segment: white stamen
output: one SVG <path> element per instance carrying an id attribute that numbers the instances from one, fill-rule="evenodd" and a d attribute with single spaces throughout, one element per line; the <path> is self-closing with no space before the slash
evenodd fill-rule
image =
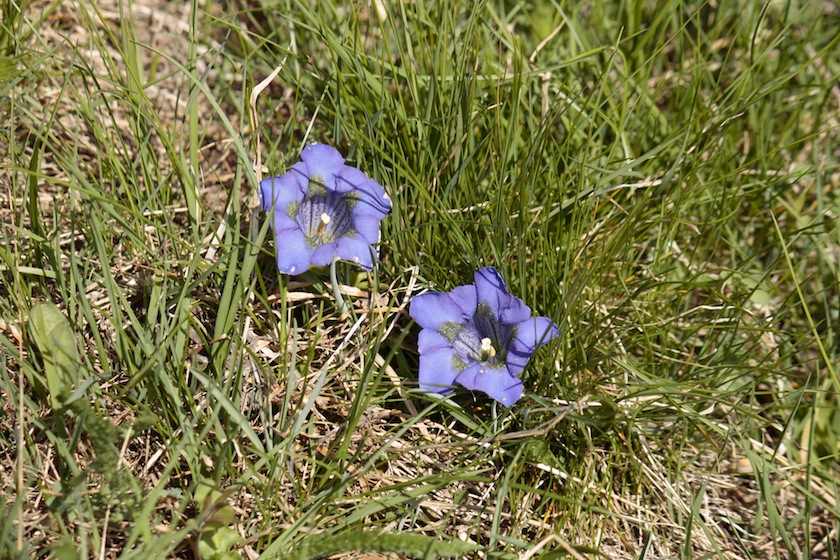
<path id="1" fill-rule="evenodd" d="M 481 349 L 482 353 L 487 355 L 489 357 L 493 357 L 496 355 L 496 351 L 492 344 L 491 338 L 484 337 L 481 341 Z"/>
<path id="2" fill-rule="evenodd" d="M 325 232 L 327 224 L 331 221 L 331 217 L 327 213 L 323 212 L 320 217 L 321 222 L 318 226 L 316 232 L 317 236 L 322 236 Z"/>

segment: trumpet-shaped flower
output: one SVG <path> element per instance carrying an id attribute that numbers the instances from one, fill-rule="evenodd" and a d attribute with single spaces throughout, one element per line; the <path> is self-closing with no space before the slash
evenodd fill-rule
<path id="1" fill-rule="evenodd" d="M 451 392 L 455 383 L 471 390 L 483 392 L 505 406 L 510 406 L 522 396 L 523 386 L 519 376 L 538 347 L 559 335 L 558 327 L 547 317 L 532 317 L 530 309 L 522 300 L 508 293 L 504 280 L 494 268 L 488 267 L 475 272 L 475 284 L 457 287 L 448 293 L 427 293 L 413 298 L 408 312 L 422 329 L 417 340 L 420 354 L 419 380 L 421 389 L 444 394 Z"/>
<path id="2" fill-rule="evenodd" d="M 264 179 L 260 184 L 261 203 L 265 212 L 273 212 L 272 224 L 276 240 L 278 271 L 287 274 L 301 274 L 311 266 L 327 266 L 336 258 L 353 262 L 370 271 L 377 254 L 373 245 L 379 242 L 381 221 L 390 210 L 391 202 L 383 187 L 356 168 L 344 164 L 344 159 L 336 149 L 322 144 L 310 144 L 301 152 L 301 159 L 284 175 Z"/>

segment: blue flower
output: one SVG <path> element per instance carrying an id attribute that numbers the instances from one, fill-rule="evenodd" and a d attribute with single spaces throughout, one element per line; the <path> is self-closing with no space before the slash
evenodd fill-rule
<path id="1" fill-rule="evenodd" d="M 260 184 L 261 204 L 266 213 L 273 212 L 272 224 L 276 239 L 277 262 L 279 271 L 286 274 L 301 274 L 311 266 L 327 266 L 336 258 L 356 263 L 367 270 L 371 269 L 377 254 L 373 245 L 379 242 L 380 222 L 390 210 L 391 202 L 383 187 L 356 168 L 344 164 L 344 159 L 336 149 L 322 144 L 312 144 L 305 147 L 298 162 L 284 175 L 264 179 Z"/>
<path id="2" fill-rule="evenodd" d="M 531 317 L 531 311 L 523 301 L 508 292 L 504 280 L 494 268 L 488 267 L 475 272 L 475 284 L 457 287 L 449 293 L 426 293 L 413 298 L 408 312 L 422 329 L 417 340 L 420 356 L 419 379 L 421 389 L 444 394 L 453 391 L 452 385 L 456 383 L 470 390 L 482 391 L 503 405 L 510 406 L 522 396 L 523 386 L 519 376 L 538 347 L 559 335 L 558 327 L 547 317 Z"/>

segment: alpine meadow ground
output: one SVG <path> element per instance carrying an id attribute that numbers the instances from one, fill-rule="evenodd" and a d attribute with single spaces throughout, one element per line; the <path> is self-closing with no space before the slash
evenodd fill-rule
<path id="1" fill-rule="evenodd" d="M 0 0 L 0 489 L 0 558 L 410 559 L 835 559 L 840 557 L 840 407 L 840 7 L 815 0 L 740 2 L 501 0 L 229 0 L 225 2 L 141 0 Z M 279 220 L 260 206 L 260 180 L 289 172 L 310 143 L 326 144 L 386 190 L 390 201 L 371 270 L 348 261 L 290 276 L 277 267 L 291 227 L 310 244 L 295 255 L 311 259 L 323 234 L 336 242 L 362 232 L 330 220 L 353 213 L 359 198 L 332 199 L 323 185 L 286 204 Z M 529 308 L 509 322 L 497 306 L 482 316 L 482 292 L 443 301 L 473 308 L 459 324 L 427 303 L 417 325 L 408 311 L 416 296 L 470 285 L 492 266 L 505 291 Z M 445 394 L 420 390 L 421 360 L 426 375 L 450 379 L 476 364 L 505 365 L 521 389 L 492 394 L 517 397 L 510 408 L 483 394 L 478 376 Z M 530 316 L 540 317 L 544 346 L 523 330 Z M 512 352 L 526 356 L 510 369 Z"/>

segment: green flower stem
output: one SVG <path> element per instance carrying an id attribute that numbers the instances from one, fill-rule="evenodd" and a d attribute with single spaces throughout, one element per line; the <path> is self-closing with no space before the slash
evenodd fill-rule
<path id="1" fill-rule="evenodd" d="M 336 270 L 337 266 L 338 258 L 334 258 L 331 263 L 330 268 L 330 278 L 336 303 L 339 313 L 349 312 L 349 307 L 340 293 Z"/>

